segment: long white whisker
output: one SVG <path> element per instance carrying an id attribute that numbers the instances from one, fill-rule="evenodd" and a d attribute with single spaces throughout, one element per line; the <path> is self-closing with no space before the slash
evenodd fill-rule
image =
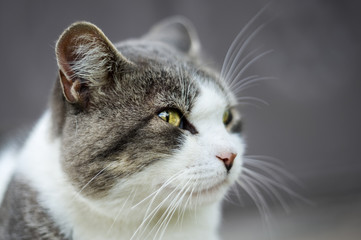
<path id="1" fill-rule="evenodd" d="M 257 75 L 252 75 L 247 77 L 246 77 L 242 79 L 241 79 L 233 84 L 234 85 L 230 85 L 230 88 L 233 89 L 236 87 L 237 87 L 242 84 L 242 83 L 247 82 L 253 79 L 258 78 L 260 77 Z"/>
<path id="2" fill-rule="evenodd" d="M 237 100 L 242 103 L 245 103 L 241 101 L 250 101 L 248 100 L 254 101 L 260 103 L 261 103 L 268 106 L 269 104 L 269 103 L 261 99 L 255 97 L 245 96 L 241 96 L 243 97 L 238 97 Z"/>
<path id="3" fill-rule="evenodd" d="M 192 185 L 191 183 L 193 179 L 194 178 L 190 178 L 185 185 L 186 187 L 188 184 L 188 187 L 183 190 L 180 191 L 181 192 L 183 191 L 183 193 L 178 200 L 179 201 L 176 201 L 174 206 L 172 210 L 169 212 L 172 214 L 168 214 L 165 219 L 169 219 L 165 221 L 167 222 L 166 223 L 164 227 L 163 225 L 163 230 L 160 236 L 160 238 L 161 240 L 174 214 L 182 203 L 184 198 L 187 193 L 189 193 L 189 190 Z M 163 222 L 162 225 L 160 226 L 162 229 Z"/>
<path id="4" fill-rule="evenodd" d="M 168 194 L 169 195 L 162 200 L 150 213 L 146 214 L 145 215 L 142 222 L 138 227 L 137 229 L 133 234 L 130 240 L 132 240 L 136 235 L 139 231 L 139 237 L 142 236 L 143 233 L 149 225 L 151 221 L 152 221 L 155 216 L 155 215 L 157 212 L 167 200 L 177 189 L 175 188 L 172 192 Z M 140 230 L 144 227 L 144 228 L 141 232 Z"/>
<path id="5" fill-rule="evenodd" d="M 256 172 L 252 171 L 251 173 L 249 172 L 247 172 L 253 176 L 253 177 L 268 183 L 282 190 L 290 195 L 290 196 L 298 198 L 303 200 L 305 200 L 296 193 L 287 187 L 281 184 L 270 178 Z"/>
<path id="6" fill-rule="evenodd" d="M 269 50 L 267 51 L 266 51 L 262 53 L 250 60 L 247 64 L 242 67 L 242 68 L 237 74 L 233 79 L 232 77 L 232 81 L 236 81 L 236 79 L 237 79 L 254 63 L 263 57 L 272 52 L 273 52 L 273 50 Z"/>
<path id="7" fill-rule="evenodd" d="M 133 196 L 133 199 L 136 193 L 136 188 L 134 191 L 133 189 L 126 199 L 122 206 L 117 213 L 115 219 L 114 219 L 112 224 L 108 230 L 106 235 L 108 236 L 110 232 L 118 218 L 121 212 L 124 208 L 126 204 L 130 198 L 130 196 Z"/>
<path id="8" fill-rule="evenodd" d="M 186 173 L 186 171 L 181 171 L 171 177 L 158 189 L 149 195 L 145 198 L 140 201 L 133 206 L 132 207 L 131 209 L 137 208 L 136 207 L 144 202 L 148 199 L 152 197 L 154 197 L 154 198 L 165 188 L 173 181 L 177 178 Z"/>
<path id="9" fill-rule="evenodd" d="M 187 182 L 178 192 L 174 198 L 170 203 L 168 207 L 166 209 L 153 227 L 148 233 L 149 236 L 157 226 L 159 226 L 158 229 L 155 234 L 154 237 L 155 238 L 164 221 L 166 220 L 165 216 L 168 216 L 171 208 L 172 210 L 173 208 L 178 199 L 178 197 L 186 187 L 187 183 L 188 185 L 189 179 Z M 176 189 L 178 189 L 177 187 Z"/>
<path id="10" fill-rule="evenodd" d="M 150 203 L 149 204 L 147 209 L 145 215 L 147 215 L 151 208 L 151 207 L 157 196 L 162 190 L 170 184 L 176 179 L 180 177 L 184 174 L 186 174 L 187 171 L 185 170 L 181 171 L 180 170 L 179 174 L 176 174 L 174 179 L 173 177 L 169 182 L 169 180 L 158 189 L 156 194 L 153 197 Z"/>
<path id="11" fill-rule="evenodd" d="M 270 235 L 271 233 L 271 213 L 267 203 L 263 196 L 259 193 L 258 189 L 250 182 L 250 177 L 245 177 L 245 175 L 242 182 L 238 181 L 237 181 L 240 185 L 248 194 L 253 200 L 257 207 L 262 217 L 262 222 L 264 227 Z"/>
<path id="12" fill-rule="evenodd" d="M 112 162 L 109 164 L 101 170 L 93 177 L 79 190 L 81 191 L 79 191 L 75 194 L 73 199 L 78 197 L 85 188 L 93 181 L 103 172 L 113 164 L 113 162 Z"/>
<path id="13" fill-rule="evenodd" d="M 229 202 L 235 205 L 239 206 L 239 203 L 242 203 L 242 200 L 238 189 L 237 187 L 238 185 L 236 184 L 234 185 L 232 185 L 229 192 L 225 195 L 224 199 L 228 202 Z M 238 201 L 238 202 L 233 199 L 233 195 L 230 194 L 234 193 L 235 194 Z M 242 205 L 244 204 L 240 204 Z"/>
<path id="14" fill-rule="evenodd" d="M 236 82 L 237 78 L 235 78 L 235 76 L 243 67 L 244 62 L 248 61 L 248 59 L 252 57 L 252 55 L 256 53 L 259 49 L 258 48 L 251 51 L 245 56 L 243 57 L 241 61 L 238 62 L 233 70 L 227 74 L 226 79 L 229 83 L 230 88 L 233 89 L 233 86 Z M 238 53 L 237 55 L 234 63 L 236 63 L 236 62 L 240 56 L 238 56 L 238 54 L 242 54 L 242 52 Z"/>
<path id="15" fill-rule="evenodd" d="M 253 17 L 251 19 L 243 28 L 237 35 L 231 44 L 226 54 L 222 67 L 220 76 L 224 79 L 224 74 L 229 72 L 229 62 L 233 57 L 234 52 L 235 54 L 235 49 L 238 48 L 238 43 L 239 45 L 240 40 L 243 36 L 243 35 L 248 29 L 255 21 L 264 11 L 269 5 L 270 4 L 267 4 Z M 233 59 L 232 62 L 234 61 Z"/>
<path id="16" fill-rule="evenodd" d="M 244 177 L 242 182 L 238 180 L 239 181 L 237 181 L 240 185 L 249 195 L 252 198 L 258 209 L 263 216 L 267 221 L 269 218 L 269 209 L 267 204 L 265 200 L 261 194 L 259 193 L 257 189 L 253 187 L 253 186 L 249 181 L 249 177 L 243 176 Z"/>
<path id="17" fill-rule="evenodd" d="M 246 158 L 250 159 L 263 160 L 276 163 L 280 165 L 282 165 L 282 161 L 276 158 L 265 155 L 245 155 Z"/>
<path id="18" fill-rule="evenodd" d="M 274 187 L 272 184 L 268 184 L 268 182 L 267 181 L 263 181 L 262 182 L 263 178 L 252 177 L 252 171 L 248 169 L 246 170 L 245 168 L 245 173 L 246 171 L 249 175 L 250 176 L 249 181 L 256 185 L 262 189 L 267 193 L 269 197 L 277 199 L 280 203 L 283 208 L 284 208 L 286 212 L 289 212 L 289 208 L 288 205 L 284 199 L 281 195 L 277 190 L 278 185 Z"/>
<path id="19" fill-rule="evenodd" d="M 198 184 L 198 181 L 199 177 L 197 177 L 195 183 L 193 185 L 192 191 L 191 191 L 185 204 L 183 210 L 181 214 L 182 215 L 182 219 L 181 223 L 183 222 L 184 216 L 184 215 L 187 207 L 188 201 L 191 206 L 191 203 L 193 195 L 195 189 Z"/>
<path id="20" fill-rule="evenodd" d="M 248 45 L 255 36 L 260 30 L 263 25 L 261 25 L 251 34 L 244 40 L 240 41 L 237 45 L 238 50 L 234 50 L 231 56 L 232 56 L 232 61 L 227 64 L 231 64 L 230 65 L 227 69 L 227 73 L 226 71 L 224 76 L 221 72 L 221 77 L 227 81 L 228 82 L 233 79 L 228 78 L 230 77 L 228 76 L 235 71 L 235 67 L 237 66 L 239 58 L 242 56 L 243 52 Z"/>
<path id="21" fill-rule="evenodd" d="M 283 164 L 277 159 L 266 156 L 245 156 L 243 159 L 245 160 L 245 164 L 247 164 L 253 167 L 258 168 L 263 171 L 273 176 L 277 176 L 280 175 L 295 183 L 299 186 L 302 186 L 302 184 L 297 178 L 290 174 L 284 169 L 279 165 Z M 274 173 L 279 173 L 277 174 L 272 174 Z M 278 165 L 274 164 L 277 163 Z"/>
<path id="22" fill-rule="evenodd" d="M 173 209 L 176 209 L 177 205 L 176 203 L 179 201 L 179 196 L 182 195 L 182 192 L 185 191 L 186 188 L 189 181 L 188 179 L 188 181 L 179 191 L 166 209 L 157 222 L 155 226 L 159 225 L 159 227 L 155 234 L 156 237 L 158 233 L 161 228 L 166 220 L 167 220 L 171 213 L 172 213 Z"/>
<path id="23" fill-rule="evenodd" d="M 286 171 L 281 167 L 271 162 L 269 162 L 262 160 L 254 158 L 244 157 L 245 166 L 246 165 L 248 165 L 254 168 L 260 169 L 262 171 L 268 174 L 276 179 L 280 182 L 284 182 L 283 178 L 282 177 L 286 178 L 287 180 L 291 180 L 296 183 L 300 184 L 298 180 L 293 176 Z"/>
<path id="24" fill-rule="evenodd" d="M 168 185 L 177 178 L 186 172 L 187 171 L 181 171 L 171 177 L 156 191 L 151 194 L 153 196 L 152 200 L 149 205 L 146 212 L 142 222 L 133 234 L 131 238 L 131 240 L 137 235 L 140 230 L 144 227 L 144 229 L 144 230 L 139 233 L 140 237 L 155 216 L 156 213 L 168 199 L 173 193 L 177 191 L 177 187 L 169 193 L 167 197 L 165 197 L 150 213 L 150 208 L 154 201 L 156 196 Z M 134 206 L 137 206 L 141 203 L 139 202 Z M 144 198 L 143 200 L 141 202 L 144 202 Z M 149 196 L 146 198 L 149 199 Z M 144 226 L 146 224 L 145 228 Z"/>
<path id="25" fill-rule="evenodd" d="M 256 78 L 251 78 L 247 81 L 242 80 L 238 81 L 232 89 L 233 93 L 235 94 L 239 94 L 240 92 L 245 90 L 251 86 L 256 84 L 253 83 L 257 83 L 261 81 L 270 80 L 275 80 L 278 78 L 270 77 L 258 77 Z"/>

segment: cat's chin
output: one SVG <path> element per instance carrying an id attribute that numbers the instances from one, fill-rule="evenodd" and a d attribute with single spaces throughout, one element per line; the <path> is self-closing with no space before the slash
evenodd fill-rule
<path id="1" fill-rule="evenodd" d="M 227 178 L 221 181 L 210 186 L 204 187 L 203 188 L 198 186 L 194 188 L 190 188 L 185 190 L 183 189 L 179 189 L 175 187 L 170 187 L 172 186 L 167 187 L 167 194 L 173 194 L 179 196 L 179 198 L 183 198 L 182 202 L 188 207 L 195 207 L 201 205 L 207 204 L 211 204 L 220 201 L 224 197 L 231 184 Z"/>
<path id="2" fill-rule="evenodd" d="M 192 199 L 196 200 L 195 205 L 205 204 L 209 204 L 220 201 L 222 200 L 226 193 L 229 188 L 229 183 L 226 181 L 223 182 L 215 185 L 209 188 L 198 191 L 191 194 Z"/>

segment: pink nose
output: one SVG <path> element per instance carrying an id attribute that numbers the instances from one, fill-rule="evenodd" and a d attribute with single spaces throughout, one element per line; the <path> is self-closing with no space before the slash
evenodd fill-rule
<path id="1" fill-rule="evenodd" d="M 234 159 L 236 158 L 237 154 L 233 153 L 224 153 L 216 155 L 217 158 L 224 162 L 224 164 L 227 170 L 228 173 L 232 167 Z"/>

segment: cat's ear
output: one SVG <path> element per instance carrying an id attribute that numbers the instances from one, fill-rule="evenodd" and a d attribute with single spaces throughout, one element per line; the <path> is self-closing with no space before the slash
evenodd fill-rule
<path id="1" fill-rule="evenodd" d="M 188 55 L 193 56 L 198 56 L 200 49 L 200 42 L 196 31 L 194 26 L 189 20 L 185 18 L 180 16 L 169 18 L 162 21 L 156 25 L 150 30 L 148 34 L 144 36 L 147 39 L 159 41 L 166 43 L 174 47 L 180 51 Z"/>
<path id="2" fill-rule="evenodd" d="M 76 22 L 63 32 L 56 45 L 56 53 L 59 70 L 59 76 L 64 96 L 69 103 L 83 103 L 88 100 L 89 88 L 94 87 L 99 87 L 106 84 L 120 67 L 133 64 L 121 55 L 100 29 L 88 22 Z"/>

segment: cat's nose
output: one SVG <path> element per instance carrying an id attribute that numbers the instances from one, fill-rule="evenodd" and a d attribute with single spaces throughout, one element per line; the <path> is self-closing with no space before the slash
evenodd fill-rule
<path id="1" fill-rule="evenodd" d="M 229 172 L 233 165 L 234 159 L 236 158 L 237 154 L 233 153 L 227 153 L 229 152 L 225 153 L 224 153 L 216 155 L 216 156 L 219 160 L 223 161 L 225 166 L 227 170 L 227 172 Z"/>

